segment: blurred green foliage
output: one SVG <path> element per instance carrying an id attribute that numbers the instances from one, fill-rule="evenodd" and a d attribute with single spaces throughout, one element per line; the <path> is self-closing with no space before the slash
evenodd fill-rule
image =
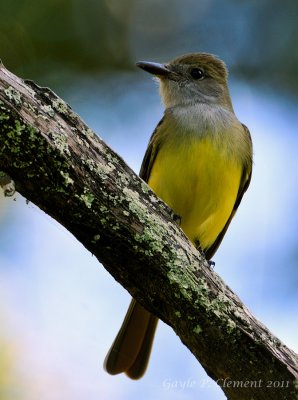
<path id="1" fill-rule="evenodd" d="M 0 8 L 0 57 L 6 66 L 26 76 L 37 76 L 54 69 L 58 75 L 61 68 L 71 71 L 82 71 L 88 73 L 111 67 L 121 68 L 126 67 L 129 51 L 127 32 L 127 20 L 129 13 L 125 8 L 119 18 L 112 13 L 105 1 L 89 0 L 46 0 L 39 2 L 32 0 L 11 0 L 13 1 L 2 2 Z M 125 1 L 125 5 L 129 5 L 129 1 Z"/>
<path id="2" fill-rule="evenodd" d="M 25 77 L 33 78 L 52 75 L 70 79 L 72 73 L 96 74 L 108 70 L 127 69 L 137 59 L 148 58 L 166 61 L 174 56 L 191 51 L 207 51 L 217 54 L 225 60 L 231 69 L 248 79 L 258 80 L 275 87 L 287 89 L 294 92 L 298 91 L 297 71 L 298 67 L 298 2 L 287 0 L 240 1 L 232 0 L 186 0 L 182 2 L 178 0 L 93 0 L 44 0 L 40 2 L 33 0 L 12 0 L 0 2 L 0 57 L 7 67 Z"/>

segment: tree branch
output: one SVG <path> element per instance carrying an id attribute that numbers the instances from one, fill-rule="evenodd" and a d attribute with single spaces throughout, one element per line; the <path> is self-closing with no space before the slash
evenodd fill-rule
<path id="1" fill-rule="evenodd" d="M 0 70 L 0 169 L 9 175 L 15 182 L 16 190 L 66 227 L 143 306 L 171 326 L 213 379 L 221 386 L 229 399 L 280 400 L 295 399 L 298 392 L 294 382 L 298 375 L 297 356 L 269 332 L 267 328 L 255 319 L 239 299 L 209 267 L 202 255 L 196 250 L 173 220 L 172 212 L 128 166 L 92 132 L 64 101 L 60 99 L 49 89 L 39 87 L 32 82 L 19 79 L 1 65 Z"/>

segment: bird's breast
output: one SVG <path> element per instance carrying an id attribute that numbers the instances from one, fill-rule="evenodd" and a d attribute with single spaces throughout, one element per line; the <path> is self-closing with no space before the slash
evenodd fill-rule
<path id="1" fill-rule="evenodd" d="M 225 140 L 222 134 L 220 139 L 206 133 L 202 135 L 185 135 L 181 137 L 167 137 L 160 148 L 153 165 L 148 183 L 160 198 L 164 200 L 181 218 L 181 227 L 192 242 L 199 241 L 203 249 L 210 247 L 224 227 L 231 214 L 236 200 L 243 168 L 241 161 L 229 140 Z"/>

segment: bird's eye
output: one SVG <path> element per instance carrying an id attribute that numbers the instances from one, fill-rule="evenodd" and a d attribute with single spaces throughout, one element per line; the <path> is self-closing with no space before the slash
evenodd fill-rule
<path id="1" fill-rule="evenodd" d="M 190 73 L 193 79 L 197 80 L 201 80 L 204 79 L 205 75 L 203 70 L 199 68 L 192 68 L 190 71 Z"/>

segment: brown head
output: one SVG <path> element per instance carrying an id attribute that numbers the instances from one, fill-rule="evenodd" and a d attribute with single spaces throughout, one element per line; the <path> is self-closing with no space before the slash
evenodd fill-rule
<path id="1" fill-rule="evenodd" d="M 232 107 L 227 84 L 228 71 L 223 61 L 213 55 L 205 53 L 191 53 L 176 58 L 165 64 L 160 64 L 148 62 L 140 62 L 136 65 L 159 78 L 161 95 L 166 108 L 168 108 L 196 103 L 203 103 L 220 105 L 232 110 Z"/>

